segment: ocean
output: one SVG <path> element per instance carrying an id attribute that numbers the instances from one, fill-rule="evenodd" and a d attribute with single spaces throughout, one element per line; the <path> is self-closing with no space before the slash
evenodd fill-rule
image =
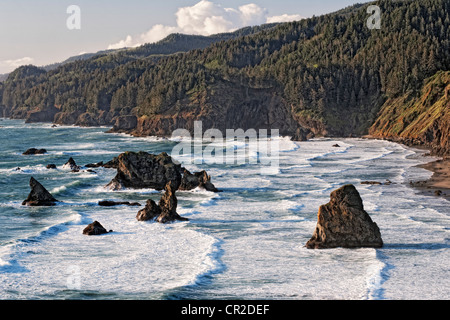
<path id="1" fill-rule="evenodd" d="M 51 124 L 26 124 L 20 120 L 3 119 L 0 124 L 0 300 L 48 299 L 167 300 L 173 299 L 230 300 L 445 300 L 450 299 L 450 207 L 446 199 L 421 194 L 409 186 L 409 181 L 426 180 L 432 173 L 416 166 L 434 159 L 421 156 L 425 152 L 387 141 L 360 139 L 316 139 L 306 142 L 293 142 L 288 138 L 279 138 L 280 164 L 276 174 L 264 174 L 260 164 L 197 164 L 187 159 L 179 159 L 190 172 L 206 170 L 221 193 L 212 193 L 201 190 L 178 192 L 178 214 L 191 220 L 166 225 L 136 221 L 136 213 L 141 208 L 122 206 L 105 208 L 97 205 L 99 200 L 140 202 L 144 206 L 147 199 L 159 200 L 162 193 L 152 189 L 111 191 L 104 187 L 116 174 L 116 169 L 94 168 L 94 172 L 82 171 L 75 173 L 61 167 L 71 156 L 78 165 L 110 160 L 124 151 L 144 151 L 156 154 L 170 152 L 178 143 L 177 139 L 137 138 L 122 134 L 106 134 L 107 128 L 83 128 L 68 126 L 52 128 Z M 314 233 L 319 206 L 328 202 L 331 191 L 349 183 L 354 184 L 360 193 L 366 210 L 379 227 L 385 246 L 380 249 L 350 249 L 308 250 L 304 246 Z M 53 207 L 26 207 L 21 204 L 30 191 L 29 184 L 30 177 L 37 179 L 61 202 Z M 96 220 L 113 233 L 96 237 L 84 236 L 81 231 L 90 223 Z M 32 147 L 48 149 L 48 154 L 24 157 L 23 152 Z M 360 184 L 366 180 L 384 182 L 389 180 L 392 184 L 372 185 Z M 57 164 L 57 170 L 47 170 L 46 164 Z"/>

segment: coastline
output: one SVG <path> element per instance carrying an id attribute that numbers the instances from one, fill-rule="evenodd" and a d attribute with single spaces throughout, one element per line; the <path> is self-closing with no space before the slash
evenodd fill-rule
<path id="1" fill-rule="evenodd" d="M 429 162 L 428 163 L 415 166 L 416 167 L 422 168 L 432 172 L 433 174 L 430 179 L 422 181 L 410 181 L 409 185 L 423 195 L 447 199 L 445 200 L 450 201 L 450 156 L 444 156 L 437 160 Z M 424 146 L 412 146 L 406 143 L 403 143 L 401 140 L 397 141 L 390 139 L 382 138 L 370 135 L 365 135 L 360 138 L 372 140 L 387 140 L 404 145 L 405 146 L 428 151 L 429 152 L 423 156 L 432 155 L 431 150 Z M 110 128 L 110 126 L 97 126 L 95 127 Z M 0 119 L 11 119 L 7 117 L 0 117 Z M 117 132 L 111 132 L 110 130 L 105 133 L 119 133 Z M 76 124 L 71 126 L 77 126 Z M 131 136 L 135 135 L 129 134 Z"/>
<path id="2" fill-rule="evenodd" d="M 425 146 L 417 145 L 412 145 L 400 139 L 384 138 L 371 135 L 363 135 L 363 139 L 375 140 L 377 139 L 390 141 L 409 147 L 425 151 L 424 157 L 432 156 L 440 159 L 415 166 L 416 167 L 425 169 L 433 173 L 432 177 L 430 179 L 422 181 L 410 181 L 409 185 L 418 192 L 423 195 L 436 197 L 437 198 L 443 198 L 450 202 L 450 156 L 443 156 L 433 155 L 431 149 Z"/>
<path id="3" fill-rule="evenodd" d="M 410 186 L 417 190 L 424 195 L 437 197 L 447 199 L 445 200 L 450 201 L 450 158 L 441 158 L 443 159 L 416 166 L 424 169 L 433 172 L 433 176 L 429 179 L 424 181 L 410 181 Z"/>

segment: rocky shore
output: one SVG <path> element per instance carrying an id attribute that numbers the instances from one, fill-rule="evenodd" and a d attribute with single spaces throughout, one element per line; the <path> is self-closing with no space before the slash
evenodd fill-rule
<path id="1" fill-rule="evenodd" d="M 419 166 L 419 167 L 433 172 L 433 176 L 429 179 L 424 181 L 411 181 L 409 184 L 421 193 L 425 195 L 430 196 L 442 197 L 450 201 L 450 158 L 445 158 Z"/>

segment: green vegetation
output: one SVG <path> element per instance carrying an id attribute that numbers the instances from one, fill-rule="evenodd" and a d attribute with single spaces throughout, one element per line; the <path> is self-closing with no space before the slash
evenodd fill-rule
<path id="1" fill-rule="evenodd" d="M 66 112 L 90 112 L 94 114 L 104 111 L 122 115 L 135 114 L 139 116 L 168 115 L 190 110 L 195 107 L 214 108 L 206 102 L 212 96 L 222 96 L 224 102 L 236 86 L 254 89 L 270 89 L 279 95 L 296 117 L 310 119 L 326 128 L 324 134 L 343 136 L 365 134 L 375 121 L 384 103 L 420 92 L 425 80 L 441 70 L 450 70 L 450 2 L 446 0 L 402 1 L 383 0 L 375 2 L 382 11 L 382 29 L 370 31 L 366 26 L 368 4 L 353 6 L 337 12 L 296 22 L 242 29 L 234 33 L 208 37 L 173 35 L 157 44 L 146 45 L 139 48 L 104 54 L 86 60 L 69 63 L 47 72 L 37 71 L 35 67 L 23 67 L 13 72 L 0 88 L 3 104 L 18 116 L 33 108 L 43 109 L 56 105 Z M 404 124 L 391 129 L 399 133 L 406 128 Z M 411 115 L 407 122 L 416 119 Z"/>

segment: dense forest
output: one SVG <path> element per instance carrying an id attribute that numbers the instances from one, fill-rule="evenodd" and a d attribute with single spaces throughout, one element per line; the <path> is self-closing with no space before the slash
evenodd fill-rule
<path id="1" fill-rule="evenodd" d="M 427 79 L 442 71 L 450 70 L 450 0 L 399 1 L 383 0 L 372 3 L 381 7 L 381 29 L 369 29 L 366 24 L 368 4 L 359 4 L 334 13 L 295 22 L 244 29 L 233 34 L 218 35 L 214 38 L 191 36 L 173 35 L 158 44 L 96 56 L 90 59 L 68 63 L 48 72 L 32 66 L 22 67 L 14 71 L 0 87 L 0 97 L 6 113 L 11 117 L 28 118 L 31 112 L 44 112 L 50 122 L 75 123 L 89 115 L 89 124 L 113 124 L 121 116 L 134 116 L 139 120 L 126 127 L 126 131 L 138 134 L 168 134 L 176 127 L 191 128 L 193 120 L 204 120 L 211 127 L 225 128 L 278 127 L 283 133 L 294 135 L 300 131 L 306 136 L 346 136 L 367 134 L 388 102 L 404 96 L 413 99 L 420 96 Z"/>

